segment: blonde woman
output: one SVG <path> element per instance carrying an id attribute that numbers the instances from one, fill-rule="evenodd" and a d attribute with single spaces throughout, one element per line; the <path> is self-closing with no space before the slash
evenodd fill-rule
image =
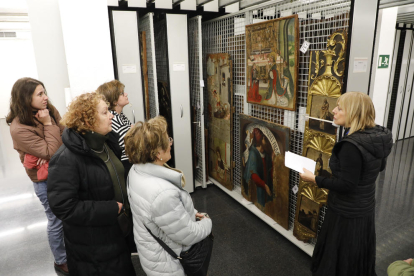
<path id="1" fill-rule="evenodd" d="M 375 224 L 375 182 L 380 171 L 384 170 L 386 165 L 386 159 L 390 152 L 393 144 L 391 131 L 375 124 L 375 112 L 373 104 L 369 96 L 360 92 L 347 92 L 338 99 L 337 106 L 333 109 L 334 117 L 334 123 L 345 128 L 345 137 L 334 146 L 329 163 L 334 178 L 328 178 L 321 176 L 316 176 L 311 172 L 305 169 L 301 176 L 305 181 L 314 182 L 321 188 L 329 189 L 328 208 L 312 257 L 312 275 L 330 275 L 343 276 L 347 275 L 360 276 L 367 276 L 376 275 L 375 268 L 376 245 Z"/>
<path id="2" fill-rule="evenodd" d="M 118 222 L 118 214 L 125 212 L 131 216 L 124 178 L 124 169 L 122 164 L 119 160 L 121 153 L 118 142 L 118 135 L 112 131 L 112 115 L 108 110 L 108 105 L 104 97 L 96 93 L 85 93 L 74 99 L 71 103 L 61 123 L 67 127 L 64 131 L 62 137 L 63 144 L 52 158 L 49 167 L 48 195 L 50 207 L 55 215 L 63 221 L 63 225 L 69 270 L 71 275 L 135 275 L 127 242 L 129 240 L 124 235 Z"/>
<path id="3" fill-rule="evenodd" d="M 124 90 L 125 86 L 124 84 L 117 80 L 114 80 L 109 82 L 105 83 L 98 87 L 96 92 L 100 94 L 104 95 L 109 104 L 109 112 L 111 112 L 113 116 L 112 121 L 112 130 L 117 133 L 118 133 L 119 137 L 118 141 L 121 149 L 122 150 L 121 161 L 124 166 L 125 172 L 125 179 L 132 165 L 128 160 L 128 158 L 125 153 L 125 149 L 124 138 L 127 132 L 131 127 L 131 123 L 127 117 L 122 112 L 124 107 L 129 104 L 128 95 Z"/>
<path id="4" fill-rule="evenodd" d="M 164 275 L 185 276 L 184 269 L 178 260 L 169 255 L 151 234 L 148 230 L 164 242 L 179 256 L 181 252 L 189 250 L 193 244 L 197 243 L 206 238 L 211 233 L 212 225 L 211 219 L 200 214 L 194 208 L 192 200 L 188 192 L 184 190 L 185 180 L 183 173 L 177 169 L 170 168 L 166 163 L 171 157 L 171 147 L 174 141 L 167 135 L 167 121 L 162 117 L 156 117 L 146 122 L 139 122 L 129 131 L 125 137 L 126 152 L 130 160 L 134 164 L 130 171 L 128 191 L 133 215 L 135 240 L 143 269 L 147 275 Z M 196 222 L 196 217 L 202 219 Z"/>

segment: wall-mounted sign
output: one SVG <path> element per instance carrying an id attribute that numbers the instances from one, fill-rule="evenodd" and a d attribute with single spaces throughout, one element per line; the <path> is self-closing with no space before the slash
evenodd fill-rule
<path id="1" fill-rule="evenodd" d="M 378 68 L 388 68 L 389 66 L 389 61 L 390 63 L 389 56 L 390 55 L 379 55 L 378 62 Z"/>
<path id="2" fill-rule="evenodd" d="M 366 58 L 355 58 L 354 60 L 354 64 L 353 73 L 360 73 L 367 72 L 368 63 L 368 59 Z"/>

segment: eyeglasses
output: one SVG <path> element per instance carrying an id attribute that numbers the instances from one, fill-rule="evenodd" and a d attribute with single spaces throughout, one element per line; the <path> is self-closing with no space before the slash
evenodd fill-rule
<path id="1" fill-rule="evenodd" d="M 169 142 L 172 146 L 173 142 L 173 138 L 171 137 L 167 138 L 169 139 Z"/>

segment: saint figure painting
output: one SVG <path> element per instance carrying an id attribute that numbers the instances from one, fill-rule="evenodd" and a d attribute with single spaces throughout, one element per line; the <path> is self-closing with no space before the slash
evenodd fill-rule
<path id="1" fill-rule="evenodd" d="M 289 207 L 289 169 L 284 166 L 285 152 L 289 149 L 290 133 L 290 129 L 284 126 L 266 121 L 242 114 L 240 114 L 241 145 L 242 167 L 242 195 L 248 200 L 286 229 L 288 229 Z"/>
<path id="2" fill-rule="evenodd" d="M 219 54 L 209 54 L 207 57 L 207 82 L 208 108 L 208 133 L 209 137 L 208 144 L 208 158 L 209 162 L 208 167 L 209 176 L 230 190 L 233 189 L 232 173 L 233 169 L 232 162 L 232 97 L 233 93 L 232 86 L 232 63 L 229 54 L 223 53 Z"/>
<path id="3" fill-rule="evenodd" d="M 296 14 L 291 16 L 267 21 L 246 26 L 246 52 L 247 59 L 246 78 L 247 102 L 270 106 L 290 110 L 295 110 L 296 96 L 297 92 L 298 58 L 298 18 Z"/>

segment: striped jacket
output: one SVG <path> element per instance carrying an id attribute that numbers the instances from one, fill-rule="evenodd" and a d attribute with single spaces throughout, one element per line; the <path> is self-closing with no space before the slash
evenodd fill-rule
<path id="1" fill-rule="evenodd" d="M 128 160 L 128 158 L 125 153 L 125 150 L 124 137 L 127 132 L 131 127 L 131 123 L 129 120 L 122 112 L 119 114 L 115 111 L 114 110 L 110 110 L 110 111 L 114 116 L 112 120 L 112 130 L 117 133 L 119 134 L 119 144 L 122 150 L 121 162 L 122 161 Z"/>

